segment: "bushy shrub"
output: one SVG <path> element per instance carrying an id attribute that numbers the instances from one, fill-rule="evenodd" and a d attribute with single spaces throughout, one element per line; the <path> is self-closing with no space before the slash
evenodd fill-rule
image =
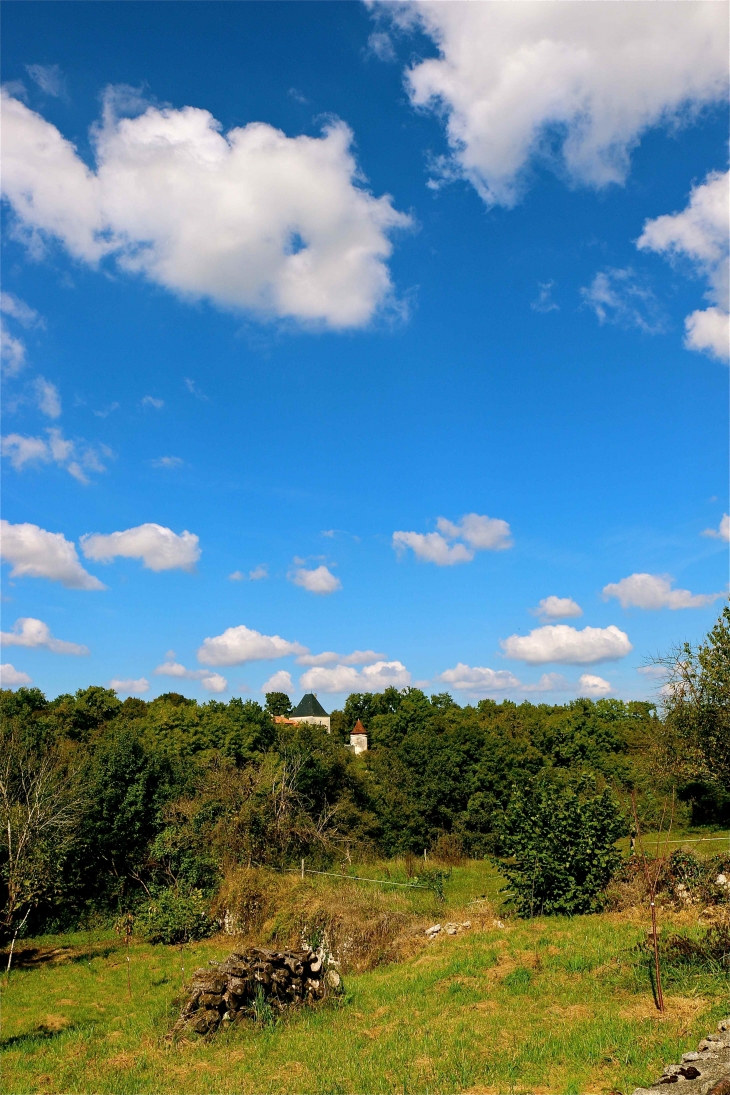
<path id="1" fill-rule="evenodd" d="M 217 924 L 208 914 L 207 903 L 200 891 L 194 890 L 185 893 L 171 888 L 162 890 L 141 907 L 136 919 L 136 928 L 144 938 L 153 943 L 173 944 L 201 939 L 209 936 L 217 929 Z"/>
<path id="2" fill-rule="evenodd" d="M 522 916 L 550 914 L 573 915 L 598 911 L 604 904 L 604 890 L 621 865 L 621 854 L 615 846 L 616 840 L 626 832 L 626 824 L 615 801 L 608 790 L 598 793 L 588 780 L 577 786 L 562 788 L 543 781 L 526 790 L 514 790 L 507 809 L 498 823 L 501 847 L 511 860 L 499 863 L 499 869 L 508 879 L 516 908 Z"/>

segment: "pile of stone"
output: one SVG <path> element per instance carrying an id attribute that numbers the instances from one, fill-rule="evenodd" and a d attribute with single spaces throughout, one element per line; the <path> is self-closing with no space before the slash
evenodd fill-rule
<path id="1" fill-rule="evenodd" d="M 430 939 L 434 939 L 439 935 L 443 933 L 450 935 L 455 935 L 464 930 L 471 929 L 471 921 L 465 921 L 460 923 L 450 922 L 446 922 L 444 925 L 438 924 L 433 925 L 425 930 L 425 935 Z"/>
<path id="2" fill-rule="evenodd" d="M 717 1034 L 711 1034 L 701 1041 L 697 1050 L 683 1054 L 681 1063 L 665 1066 L 663 1074 L 657 1083 L 648 1088 L 637 1088 L 632 1095 L 648 1095 L 666 1091 L 665 1085 L 680 1084 L 683 1095 L 730 1095 L 730 1017 L 718 1022 Z"/>
<path id="3" fill-rule="evenodd" d="M 321 953 L 310 949 L 299 951 L 275 951 L 256 947 L 247 953 L 233 953 L 222 963 L 214 963 L 195 971 L 178 1021 L 171 1031 L 171 1036 L 186 1033 L 208 1034 L 214 1032 L 221 1024 L 256 1017 L 265 1005 L 277 1013 L 293 1006 L 315 1003 L 341 990 L 340 974 L 328 967 Z"/>

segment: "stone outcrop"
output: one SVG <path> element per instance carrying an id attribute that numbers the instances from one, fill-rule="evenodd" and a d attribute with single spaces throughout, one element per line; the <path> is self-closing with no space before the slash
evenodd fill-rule
<path id="1" fill-rule="evenodd" d="M 637 1088 L 632 1095 L 646 1095 L 667 1092 L 667 1085 L 682 1085 L 675 1090 L 681 1090 L 682 1095 L 730 1095 L 730 1017 L 718 1023 L 716 1034 L 710 1034 L 699 1043 L 698 1050 L 683 1054 L 681 1063 L 665 1066 L 662 1076 L 655 1084 L 648 1088 Z"/>
<path id="2" fill-rule="evenodd" d="M 293 1006 L 315 1003 L 342 989 L 339 975 L 333 968 L 327 968 L 321 952 L 309 950 L 280 952 L 261 948 L 255 948 L 246 953 L 233 953 L 222 963 L 213 963 L 194 972 L 179 1019 L 171 1031 L 170 1037 L 185 1033 L 212 1034 L 221 1024 L 260 1016 L 263 1006 L 274 1012 L 281 1012 Z"/>

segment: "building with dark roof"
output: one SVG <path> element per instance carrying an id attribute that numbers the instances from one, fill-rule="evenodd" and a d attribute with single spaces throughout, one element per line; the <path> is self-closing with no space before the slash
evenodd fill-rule
<path id="1" fill-rule="evenodd" d="M 368 743 L 367 732 L 359 717 L 355 725 L 350 733 L 350 740 L 348 748 L 352 748 L 355 755 L 368 750 Z"/>
<path id="2" fill-rule="evenodd" d="M 303 696 L 300 702 L 289 717 L 289 721 L 298 722 L 305 722 L 324 726 L 329 734 L 330 730 L 330 717 L 321 704 L 314 693 L 308 693 Z"/>

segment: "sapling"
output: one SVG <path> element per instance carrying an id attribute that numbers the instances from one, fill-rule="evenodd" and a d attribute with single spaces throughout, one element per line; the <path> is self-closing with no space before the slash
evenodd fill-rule
<path id="1" fill-rule="evenodd" d="M 674 803 L 674 796 L 672 796 L 668 825 L 665 832 L 664 827 L 668 810 L 666 801 L 663 808 L 656 845 L 656 854 L 653 860 L 649 860 L 644 850 L 641 826 L 638 815 L 635 791 L 632 791 L 631 799 L 634 831 L 636 835 L 636 846 L 639 852 L 639 860 L 649 896 L 652 927 L 651 937 L 653 949 L 657 1007 L 660 1012 L 665 1011 L 661 979 L 656 906 L 656 896 L 658 885 L 668 858 L 668 845 L 673 823 Z M 660 844 L 663 836 L 664 848 L 663 854 L 659 854 Z"/>

